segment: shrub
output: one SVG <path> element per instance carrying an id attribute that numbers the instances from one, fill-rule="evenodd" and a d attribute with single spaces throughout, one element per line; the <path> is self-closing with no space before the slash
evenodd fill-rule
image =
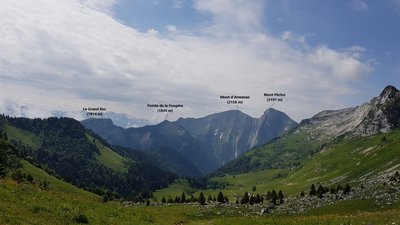
<path id="1" fill-rule="evenodd" d="M 73 222 L 78 223 L 84 224 L 88 224 L 89 222 L 87 216 L 84 214 L 80 214 L 73 217 Z"/>

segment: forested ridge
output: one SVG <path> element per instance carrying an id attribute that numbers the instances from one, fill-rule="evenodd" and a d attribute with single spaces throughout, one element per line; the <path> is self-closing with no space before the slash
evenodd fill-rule
<path id="1" fill-rule="evenodd" d="M 110 146 L 108 143 L 90 131 L 86 130 L 79 122 L 73 119 L 67 118 L 31 119 L 23 118 L 15 118 L 2 115 L 0 118 L 0 129 L 3 134 L 7 135 L 8 130 L 14 134 L 8 134 L 11 146 L 15 146 L 15 154 L 19 157 L 25 159 L 35 165 L 46 170 L 47 172 L 74 185 L 104 196 L 108 199 L 113 198 L 139 199 L 151 196 L 153 190 L 165 187 L 177 177 L 174 174 L 164 171 L 153 165 L 148 157 L 140 155 L 142 154 L 129 149 Z M 123 157 L 124 162 L 125 171 L 117 171 L 110 168 L 101 163 L 97 158 L 101 153 L 96 145 L 96 141 L 109 148 Z M 87 133 L 94 140 L 89 140 Z"/>

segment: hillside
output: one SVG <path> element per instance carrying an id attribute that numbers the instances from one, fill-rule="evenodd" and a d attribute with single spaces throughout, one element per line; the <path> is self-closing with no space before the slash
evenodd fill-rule
<path id="1" fill-rule="evenodd" d="M 299 194 L 302 190 L 307 191 L 312 183 L 316 184 L 321 183 L 329 186 L 339 184 L 352 183 L 357 184 L 379 174 L 389 174 L 396 170 L 400 170 L 400 129 L 383 134 L 378 134 L 367 137 L 356 137 L 348 139 L 337 140 L 325 146 L 324 149 L 312 157 L 304 161 L 304 164 L 295 170 L 283 169 L 263 170 L 235 175 L 236 176 L 228 175 L 211 179 L 215 181 L 231 184 L 226 187 L 227 191 L 240 194 L 244 191 L 251 191 L 252 186 L 256 186 L 257 190 L 261 192 L 273 189 L 281 189 L 286 193 L 293 195 Z"/>
<path id="2" fill-rule="evenodd" d="M 132 198 L 150 195 L 153 190 L 164 187 L 175 178 L 175 175 L 165 172 L 152 164 L 147 157 L 134 152 L 128 155 L 122 155 L 102 139 L 94 134 L 89 132 L 76 120 L 65 118 L 33 119 L 4 117 L 0 117 L 0 127 L 2 132 L 6 132 L 10 140 L 16 147 L 19 157 L 23 158 L 31 163 L 44 169 L 48 172 L 74 185 L 102 195 L 111 191 L 114 197 L 123 196 L 121 197 Z"/>
<path id="3" fill-rule="evenodd" d="M 88 192 L 82 191 L 71 185 L 55 178 L 43 171 L 24 162 L 25 171 L 33 173 L 35 180 L 45 179 L 49 180 L 49 186 L 46 190 L 26 182 L 18 183 L 9 179 L 0 179 L 0 224 L 32 224 L 36 225 L 75 224 L 163 224 L 186 224 L 190 225 L 211 224 L 232 225 L 247 224 L 275 224 L 279 225 L 290 224 L 294 222 L 301 225 L 318 224 L 392 224 L 400 220 L 400 206 L 386 206 L 378 210 L 370 201 L 345 201 L 315 209 L 309 212 L 292 215 L 261 215 L 253 211 L 251 207 L 219 206 L 210 207 L 193 204 L 174 204 L 154 206 L 135 205 L 110 201 L 106 203 L 101 202 L 101 198 Z"/>
<path id="4" fill-rule="evenodd" d="M 216 161 L 211 154 L 207 154 L 201 143 L 194 138 L 182 127 L 172 122 L 166 121 L 157 125 L 152 125 L 139 128 L 133 128 L 125 129 L 115 126 L 110 119 L 88 119 L 81 122 L 87 129 L 91 129 L 111 144 L 122 146 L 143 151 L 152 157 L 154 161 L 159 161 L 164 168 L 168 171 L 175 172 L 180 175 L 197 177 L 203 175 L 203 171 L 210 171 L 216 168 Z"/>
<path id="5" fill-rule="evenodd" d="M 193 184 L 204 179 L 180 179 L 170 183 L 176 177 L 159 169 L 156 164 L 163 168 L 174 161 L 156 161 L 166 152 L 180 160 L 173 150 L 163 147 L 153 149 L 144 154 L 128 148 L 110 145 L 99 136 L 85 129 L 77 121 L 65 118 L 50 118 L 46 120 L 1 117 L 0 156 L 15 156 L 22 157 L 22 171 L 25 175 L 18 182 L 15 177 L 16 170 L 11 168 L 13 163 L 6 163 L 10 171 L 4 178 L 0 178 L 0 224 L 71 224 L 78 223 L 101 224 L 276 224 L 369 224 L 394 224 L 400 220 L 400 138 L 400 131 L 395 124 L 390 125 L 390 129 L 368 135 L 356 135 L 353 130 L 337 133 L 335 137 L 325 136 L 316 129 L 327 122 L 319 119 L 325 112 L 313 118 L 306 129 L 296 129 L 246 154 L 241 164 L 236 161 L 220 170 L 218 176 L 210 177 L 207 188 L 194 188 Z M 200 198 L 202 192 L 206 196 L 217 196 L 221 190 L 230 202 L 220 203 L 207 201 L 205 206 L 195 203 L 161 203 L 164 197 L 171 199 L 184 193 L 191 198 Z M 273 203 L 266 193 L 271 190 L 282 191 L 284 195 L 282 202 Z M 254 198 L 257 193 L 266 199 L 261 203 L 235 203 L 247 196 Z M 379 118 L 378 122 L 390 116 L 373 116 L 380 110 L 372 106 L 367 118 Z M 322 188 L 323 193 L 317 196 L 311 194 L 310 185 Z M 383 104 L 386 109 L 395 109 L 397 103 Z M 382 110 L 383 115 L 395 115 L 396 110 L 388 111 Z M 177 126 L 165 123 L 165 131 Z M 56 167 L 69 168 L 67 172 L 61 171 Z M 120 196 L 134 201 L 117 200 Z M 103 198 L 84 189 L 101 194 Z M 76 167 L 85 174 L 76 173 Z M 98 183 L 96 177 L 101 178 L 103 183 Z M 327 117 L 332 120 L 336 112 Z M 349 184 L 348 193 L 343 189 Z"/>
<path id="6" fill-rule="evenodd" d="M 253 149 L 242 156 L 219 169 L 215 174 L 222 175 L 225 173 L 235 174 L 264 169 L 273 169 L 277 168 L 284 169 L 294 169 L 301 165 L 304 159 L 311 156 L 319 151 L 323 150 L 325 145 L 336 139 L 365 136 L 365 137 L 382 132 L 388 132 L 399 127 L 398 117 L 400 119 L 400 92 L 394 86 L 388 86 L 382 91 L 380 95 L 361 105 L 351 108 L 339 110 L 330 110 L 321 112 L 309 119 L 303 120 L 292 132 L 288 133 L 266 145 Z"/>

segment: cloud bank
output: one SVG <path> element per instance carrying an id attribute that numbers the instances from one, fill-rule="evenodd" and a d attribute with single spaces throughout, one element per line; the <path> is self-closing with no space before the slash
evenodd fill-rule
<path id="1" fill-rule="evenodd" d="M 282 92 L 287 94 L 285 102 L 273 105 L 298 120 L 312 115 L 324 109 L 343 107 L 346 103 L 342 98 L 355 93 L 350 84 L 367 74 L 374 68 L 363 56 L 366 49 L 357 46 L 336 50 L 326 45 L 310 46 L 304 37 L 294 36 L 290 31 L 280 37 L 270 36 L 261 23 L 264 13 L 263 1 L 225 0 L 196 0 L 193 4 L 194 9 L 210 16 L 211 20 L 192 31 L 179 32 L 179 28 L 171 26 L 167 35 L 161 35 L 156 31 L 144 33 L 120 23 L 112 17 L 113 0 L 70 0 L 66 1 L 46 0 L 31 1 L 27 0 L 12 1 L 0 0 L 1 5 L 0 12 L 3 18 L 0 22 L 0 87 L 2 97 L 6 99 L 26 99 L 35 104 L 60 110 L 73 107 L 73 111 L 87 105 L 105 105 L 113 111 L 125 113 L 155 121 L 163 120 L 166 116 L 146 107 L 147 103 L 178 103 L 186 106 L 167 117 L 173 119 L 180 117 L 196 117 L 234 108 L 219 99 L 219 95 L 250 95 L 251 99 L 239 108 L 253 116 L 260 116 L 269 105 L 263 96 L 265 92 Z"/>

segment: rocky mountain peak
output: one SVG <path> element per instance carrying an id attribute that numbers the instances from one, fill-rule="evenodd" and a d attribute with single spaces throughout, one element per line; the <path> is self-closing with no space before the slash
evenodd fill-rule
<path id="1" fill-rule="evenodd" d="M 380 132 L 387 132 L 395 128 L 400 126 L 400 93 L 398 89 L 393 86 L 387 86 L 381 93 L 378 97 L 373 98 L 368 104 L 368 112 L 361 122 L 351 133 L 354 135 L 368 136 Z"/>
<path id="2" fill-rule="evenodd" d="M 311 118 L 304 120 L 301 122 L 297 131 L 304 130 L 314 131 L 314 135 L 324 137 L 331 139 L 343 134 L 349 134 L 352 136 L 368 136 L 380 132 L 387 132 L 396 127 L 400 127 L 400 91 L 393 86 L 387 86 L 381 93 L 380 95 L 361 105 L 354 107 L 338 110 L 328 110 L 320 112 Z"/>
<path id="3" fill-rule="evenodd" d="M 399 95 L 399 90 L 395 87 L 391 85 L 388 86 L 384 89 L 380 95 L 380 97 L 387 97 L 392 98 L 397 95 Z"/>

